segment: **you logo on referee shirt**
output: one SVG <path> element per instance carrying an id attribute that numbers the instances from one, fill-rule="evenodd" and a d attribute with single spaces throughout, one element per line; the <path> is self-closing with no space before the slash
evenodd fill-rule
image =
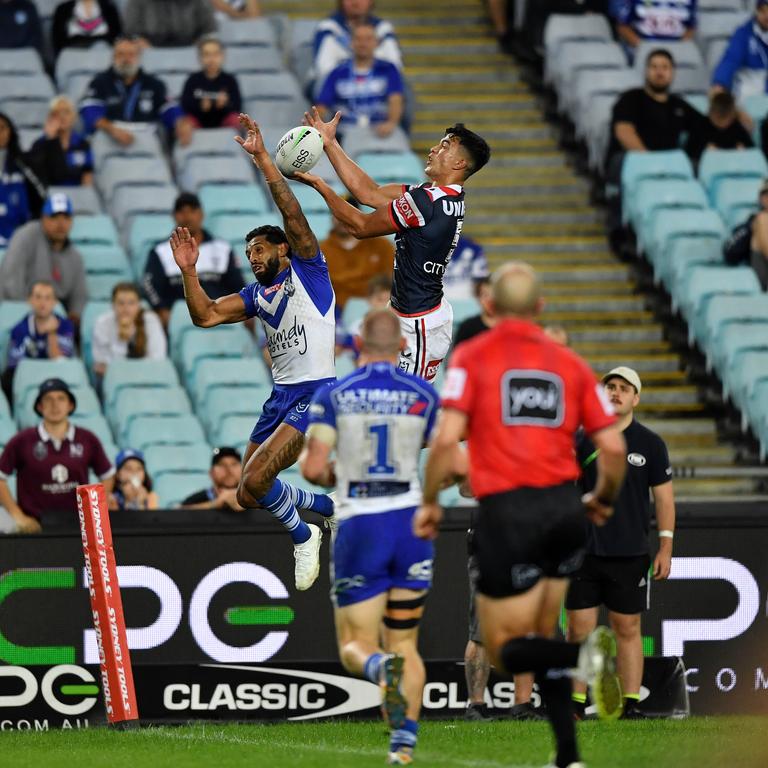
<path id="1" fill-rule="evenodd" d="M 501 398 L 503 423 L 509 426 L 541 426 L 555 428 L 562 424 L 564 411 L 563 394 L 563 380 L 557 375 L 548 371 L 526 370 L 509 370 L 503 376 L 501 382 Z"/>

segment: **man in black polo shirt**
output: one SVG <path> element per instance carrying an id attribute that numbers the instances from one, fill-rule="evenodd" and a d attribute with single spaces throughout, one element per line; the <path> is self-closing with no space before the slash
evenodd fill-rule
<path id="1" fill-rule="evenodd" d="M 566 601 L 568 616 L 568 639 L 577 642 L 587 637 L 597 624 L 599 607 L 605 604 L 617 641 L 617 665 L 625 700 L 624 717 L 640 717 L 637 707 L 643 670 L 641 615 L 648 607 L 651 573 L 654 579 L 666 579 L 670 574 L 675 516 L 672 475 L 667 448 L 662 438 L 634 419 L 634 409 L 640 402 L 641 380 L 633 369 L 622 366 L 611 370 L 603 379 L 605 390 L 619 419 L 617 424 L 626 441 L 628 466 L 621 492 L 614 506 L 614 515 L 600 529 L 589 524 L 587 555 L 581 569 L 572 579 Z M 597 452 L 588 438 L 582 435 L 577 442 L 577 456 L 582 469 L 582 490 L 588 493 L 595 485 Z M 659 550 L 649 571 L 651 561 L 649 548 L 650 506 L 649 491 L 653 495 L 659 534 Z M 583 686 L 574 683 L 574 703 L 583 716 L 586 697 Z"/>
<path id="2" fill-rule="evenodd" d="M 193 193 L 181 193 L 175 201 L 174 216 L 177 227 L 185 227 L 189 230 L 199 247 L 199 259 L 197 263 L 197 272 L 204 291 L 213 299 L 239 292 L 244 284 L 235 254 L 227 241 L 214 237 L 203 228 L 204 214 L 199 198 Z M 185 299 L 181 272 L 174 260 L 168 238 L 155 244 L 148 257 L 142 282 L 144 292 L 151 306 L 167 328 L 171 309 L 175 301 Z"/>

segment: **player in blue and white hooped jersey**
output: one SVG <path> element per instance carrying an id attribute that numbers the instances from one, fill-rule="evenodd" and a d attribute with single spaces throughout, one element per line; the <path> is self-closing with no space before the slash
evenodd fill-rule
<path id="1" fill-rule="evenodd" d="M 306 491 L 279 480 L 278 473 L 296 461 L 303 446 L 311 397 L 320 389 L 335 381 L 335 299 L 325 259 L 296 199 L 265 148 L 259 128 L 247 115 L 241 115 L 241 122 L 247 131 L 247 138 L 236 137 L 265 177 L 273 198 L 283 216 L 285 231 L 275 226 L 259 226 L 246 235 L 246 254 L 257 282 L 213 302 L 202 290 L 195 268 L 198 256 L 197 245 L 186 228 L 177 228 L 170 239 L 174 257 L 182 272 L 186 302 L 195 325 L 209 327 L 258 317 L 264 329 L 272 362 L 274 388 L 250 437 L 237 498 L 242 507 L 264 507 L 287 528 L 294 543 L 296 588 L 307 590 L 319 575 L 320 527 L 303 522 L 297 510 L 311 510 L 325 516 L 330 527 L 335 526 L 333 501 L 327 496 Z"/>
<path id="2" fill-rule="evenodd" d="M 336 139 L 336 130 L 342 114 L 338 112 L 331 121 L 324 122 L 314 107 L 312 113 L 305 113 L 305 121 L 320 132 L 324 143 L 324 150 L 342 182 L 357 201 L 376 210 L 366 214 L 347 203 L 323 180 L 311 174 L 297 173 L 296 179 L 311 186 L 321 194 L 333 215 L 358 239 L 395 233 L 396 254 L 390 305 L 399 318 L 406 344 L 399 357 L 399 368 L 432 382 L 449 351 L 452 336 L 453 312 L 450 303 L 444 298 L 443 277 L 459 242 L 465 215 L 464 182 L 489 161 L 490 148 L 483 138 L 459 123 L 446 129 L 445 135 L 430 149 L 424 172 L 430 181 L 422 185 L 377 184 L 346 154 Z"/>
<path id="3" fill-rule="evenodd" d="M 433 552 L 432 544 L 414 537 L 411 522 L 420 498 L 418 471 L 420 451 L 432 431 L 439 403 L 435 390 L 424 380 L 397 369 L 402 340 L 399 319 L 388 309 L 371 311 L 364 320 L 361 333 L 360 368 L 330 387 L 317 391 L 311 403 L 307 446 L 300 460 L 303 475 L 312 482 L 336 486 L 338 529 L 333 542 L 332 569 L 332 598 L 335 608 L 338 645 L 341 661 L 349 672 L 384 687 L 384 710 L 391 729 L 389 764 L 411 763 L 426 672 L 417 650 L 418 626 L 432 578 Z"/>

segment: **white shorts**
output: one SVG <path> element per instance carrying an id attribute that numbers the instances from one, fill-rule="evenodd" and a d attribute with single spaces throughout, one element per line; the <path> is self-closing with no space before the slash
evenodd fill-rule
<path id="1" fill-rule="evenodd" d="M 406 342 L 406 348 L 400 353 L 399 369 L 430 381 L 434 380 L 441 364 L 446 357 L 450 348 L 452 339 L 453 311 L 449 302 L 443 298 L 441 305 L 431 312 L 415 317 L 407 317 L 399 315 L 402 332 Z"/>

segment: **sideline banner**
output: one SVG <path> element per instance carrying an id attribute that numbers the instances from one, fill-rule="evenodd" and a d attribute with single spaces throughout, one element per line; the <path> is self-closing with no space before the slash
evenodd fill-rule
<path id="1" fill-rule="evenodd" d="M 120 590 L 119 586 L 106 497 L 103 484 L 77 486 L 77 500 L 86 577 L 91 606 L 93 624 L 98 652 L 105 709 L 110 724 L 119 724 L 138 720 L 138 714 Z"/>

